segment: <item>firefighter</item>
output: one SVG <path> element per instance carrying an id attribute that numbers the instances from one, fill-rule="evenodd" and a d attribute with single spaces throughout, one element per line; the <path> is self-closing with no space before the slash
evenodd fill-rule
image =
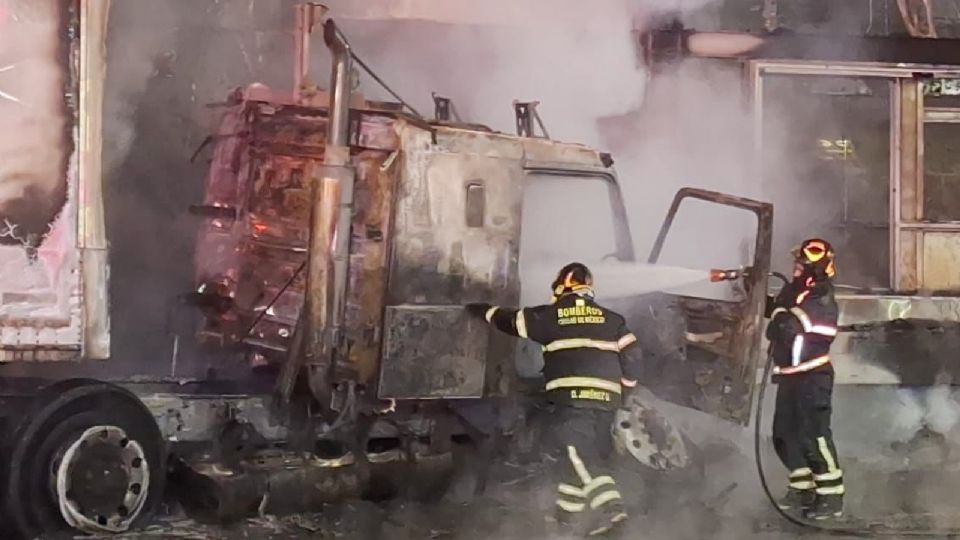
<path id="1" fill-rule="evenodd" d="M 481 317 L 503 332 L 539 343 L 543 347 L 545 388 L 551 411 L 550 446 L 558 458 L 554 472 L 557 483 L 555 514 L 557 522 L 587 536 L 599 536 L 617 528 L 628 518 L 618 486 L 613 477 L 608 462 L 613 450 L 611 428 L 616 411 L 627 396 L 623 396 L 636 386 L 641 353 L 635 335 L 628 330 L 623 317 L 595 302 L 590 270 L 582 263 L 571 263 L 561 269 L 552 285 L 553 298 L 550 304 L 516 309 L 480 304 L 469 304 L 465 307 L 474 316 Z"/>
<path id="2" fill-rule="evenodd" d="M 778 385 L 773 430 L 773 441 L 778 456 L 789 472 L 789 485 L 786 496 L 778 503 L 782 509 L 796 512 L 809 519 L 823 520 L 841 517 L 843 511 L 844 481 L 831 431 L 831 419 L 834 370 L 830 361 L 829 349 L 837 333 L 838 308 L 834 295 L 833 280 L 836 272 L 833 248 L 823 239 L 808 239 L 792 251 L 795 262 L 792 281 L 784 287 L 775 299 L 768 298 L 767 316 L 771 319 L 766 331 L 774 363 L 773 382 Z"/>

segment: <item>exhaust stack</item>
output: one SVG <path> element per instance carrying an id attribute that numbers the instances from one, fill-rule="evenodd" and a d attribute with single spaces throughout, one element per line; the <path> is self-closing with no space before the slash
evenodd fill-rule
<path id="1" fill-rule="evenodd" d="M 309 2 L 296 5 L 294 77 L 293 97 L 295 103 L 301 103 L 304 88 L 308 83 L 307 77 L 309 70 L 310 46 L 310 38 L 316 24 L 321 20 L 328 11 L 327 7 L 318 3 Z"/>
<path id="2" fill-rule="evenodd" d="M 352 211 L 354 196 L 354 172 L 350 166 L 349 119 L 351 56 L 349 44 L 330 18 L 324 24 L 324 40 L 332 55 L 332 70 L 330 79 L 327 136 L 323 165 L 312 169 L 312 206 L 307 259 L 307 292 L 303 309 L 305 361 L 308 368 L 310 388 L 316 399 L 326 408 L 331 404 L 333 370 L 336 351 L 340 348 L 347 284 Z M 305 49 L 298 47 L 300 53 Z"/>

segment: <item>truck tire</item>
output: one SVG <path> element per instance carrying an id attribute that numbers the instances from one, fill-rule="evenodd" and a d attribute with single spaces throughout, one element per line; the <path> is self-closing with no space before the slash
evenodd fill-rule
<path id="1" fill-rule="evenodd" d="M 55 384 L 39 393 L 30 414 L 21 423 L 9 456 L 9 473 L 3 486 L 6 514 L 16 532 L 23 538 L 68 538 L 80 533 L 117 533 L 126 531 L 149 519 L 163 495 L 166 472 L 164 441 L 153 417 L 136 396 L 126 390 L 110 384 L 87 380 L 70 380 Z"/>

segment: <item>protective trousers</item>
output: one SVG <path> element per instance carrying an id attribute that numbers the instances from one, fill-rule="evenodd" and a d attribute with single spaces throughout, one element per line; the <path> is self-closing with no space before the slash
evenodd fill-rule
<path id="1" fill-rule="evenodd" d="M 550 433 L 556 461 L 554 476 L 557 484 L 556 515 L 561 524 L 584 518 L 584 513 L 591 513 L 616 519 L 625 517 L 621 495 L 612 476 L 609 462 L 613 449 L 611 427 L 615 412 L 611 410 L 558 405 L 553 412 Z"/>
<path id="2" fill-rule="evenodd" d="M 801 491 L 814 490 L 818 496 L 842 496 L 844 492 L 843 474 L 840 468 L 830 426 L 832 409 L 833 373 L 824 371 L 779 376 L 773 430 L 773 443 L 780 459 L 790 472 L 789 481 L 790 487 Z"/>

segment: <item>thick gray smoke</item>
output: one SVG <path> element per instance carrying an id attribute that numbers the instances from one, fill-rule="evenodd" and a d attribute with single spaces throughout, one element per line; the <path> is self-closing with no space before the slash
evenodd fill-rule
<path id="1" fill-rule="evenodd" d="M 485 124 L 508 133 L 513 130 L 512 100 L 539 100 L 541 114 L 551 135 L 557 139 L 598 145 L 600 141 L 596 118 L 627 112 L 640 106 L 646 75 L 637 69 L 637 49 L 631 33 L 631 11 L 626 3 L 615 0 L 600 1 L 586 11 L 582 3 L 565 0 L 553 2 L 510 2 L 503 0 L 485 2 L 479 10 L 476 3 L 460 0 L 449 2 L 330 2 L 331 14 L 341 22 L 357 49 L 398 92 L 423 112 L 432 112 L 431 91 L 452 98 L 464 119 Z M 380 89 L 366 83 L 362 89 L 377 97 L 387 97 Z"/>
<path id="2" fill-rule="evenodd" d="M 553 139 L 591 144 L 614 153 L 639 260 L 644 260 L 674 192 L 682 186 L 694 186 L 764 199 L 772 196 L 751 179 L 751 121 L 742 97 L 741 72 L 735 63 L 725 67 L 690 61 L 651 80 L 641 63 L 634 30 L 644 27 L 656 14 L 681 8 L 685 16 L 709 2 L 688 0 L 575 2 L 568 0 L 507 1 L 334 1 L 328 2 L 355 49 L 394 89 L 426 115 L 432 111 L 431 91 L 452 98 L 462 118 L 508 132 L 513 130 L 512 100 L 540 100 L 539 110 Z M 292 1 L 260 0 L 118 0 L 111 14 L 105 143 L 110 174 L 108 192 L 114 278 L 116 357 L 131 359 L 135 373 L 157 365 L 164 374 L 169 341 L 163 330 L 165 300 L 191 286 L 192 235 L 197 223 L 183 219 L 186 206 L 199 201 L 206 164 L 203 158 L 190 165 L 189 157 L 214 125 L 207 103 L 220 101 L 230 88 L 260 81 L 281 90 L 291 86 Z M 748 217 L 692 206 L 681 211 L 664 253 L 664 262 L 695 268 L 736 267 L 750 260 L 753 222 Z M 733 481 L 740 483 L 722 515 L 759 510 L 748 432 L 689 411 L 670 409 L 670 416 L 712 452 L 703 499 L 709 499 Z M 861 396 L 838 398 L 840 449 L 869 454 L 878 444 L 908 440 L 921 424 L 956 427 L 955 405 L 949 397 L 926 405 L 922 395 L 903 393 L 904 406 L 891 412 L 897 427 L 880 443 L 875 432 L 856 432 L 856 426 L 875 426 L 889 418 L 864 418 Z M 610 253 L 609 223 L 599 223 L 581 232 L 588 261 Z M 664 538 L 711 538 L 695 525 L 678 533 L 673 523 L 693 521 L 677 515 L 646 523 Z M 543 193 L 544 208 L 603 202 L 602 196 L 588 198 Z M 314 79 L 325 86 L 327 75 L 318 37 Z M 524 241 L 524 251 L 549 241 L 547 227 Z M 363 76 L 362 90 L 373 99 L 390 97 Z M 747 532 L 716 527 L 714 538 L 743 538 Z M 536 280 L 528 285 L 536 299 L 547 286 Z M 668 502 L 680 493 L 664 488 L 655 495 Z M 508 537 L 523 537 L 522 529 L 508 523 Z M 563 247 L 555 243 L 544 250 L 568 256 Z M 780 466 L 768 458 L 771 474 L 781 474 Z M 778 241 L 778 250 L 796 237 Z"/>
<path id="3" fill-rule="evenodd" d="M 104 125 L 105 193 L 112 268 L 111 287 L 114 344 L 112 374 L 170 375 L 174 333 L 191 334 L 194 311 L 176 308 L 174 298 L 195 288 L 193 261 L 195 234 L 203 220 L 187 214 L 188 206 L 201 203 L 210 149 L 191 159 L 206 138 L 216 132 L 220 110 L 210 104 L 222 103 L 232 90 L 258 81 L 281 89 L 291 86 L 293 1 L 233 0 L 162 0 L 120 0 L 112 4 L 107 45 L 108 61 Z M 176 377 L 210 376 L 205 358 L 193 364 L 182 358 Z"/>
<path id="4" fill-rule="evenodd" d="M 66 199 L 67 164 L 71 151 L 68 123 L 69 112 L 63 102 L 62 43 L 59 35 L 61 22 L 60 6 L 55 2 L 45 1 L 37 2 L 15 1 L 0 7 L 0 244 L 26 244 L 30 235 L 46 235 L 55 217 L 63 207 Z"/>
<path id="5" fill-rule="evenodd" d="M 775 202 L 783 211 L 775 229 L 774 267 L 783 270 L 786 248 L 812 233 L 838 236 L 837 231 L 817 227 L 833 220 L 839 198 L 825 189 L 822 197 L 810 191 L 821 185 L 796 189 L 811 165 L 794 163 L 788 141 L 778 136 L 798 113 L 765 116 L 767 172 L 776 174 L 769 183 L 758 183 L 751 114 L 744 96 L 741 66 L 690 60 L 652 80 L 638 60 L 637 43 L 631 33 L 665 10 L 699 8 L 708 2 L 608 2 L 585 13 L 583 5 L 534 2 L 509 10 L 495 1 L 480 13 L 462 3 L 444 2 L 442 11 L 429 2 L 331 3 L 358 52 L 421 112 L 432 109 L 427 97 L 432 90 L 453 99 L 465 120 L 485 123 L 503 131 L 512 130 L 511 99 L 541 100 L 540 112 L 553 138 L 592 144 L 614 153 L 638 256 L 643 260 L 675 191 L 687 185 Z M 898 512 L 900 501 L 884 495 L 893 486 L 874 486 L 864 476 L 867 465 L 889 471 L 910 452 L 908 443 L 923 425 L 941 433 L 957 431 L 957 404 L 947 391 L 886 391 L 845 388 L 837 390 L 836 427 L 841 454 L 849 467 L 852 511 L 878 515 L 872 505 Z M 682 210 L 667 242 L 663 262 L 694 268 L 735 267 L 751 260 L 756 222 L 747 214 L 693 205 Z M 750 433 L 689 411 L 671 408 L 669 415 L 705 446 L 729 450 L 712 462 L 708 493 L 722 489 L 725 480 L 740 482 L 726 509 L 733 515 L 765 510 L 755 482 Z M 551 243 L 549 226 L 532 236 L 526 230 L 522 251 L 538 253 L 531 260 L 582 249 L 589 261 L 609 252 L 609 224 L 600 221 L 577 238 L 597 238 L 594 244 L 566 241 L 562 246 Z M 816 137 L 842 139 L 844 123 L 827 110 L 810 121 L 821 125 L 799 144 L 816 145 Z M 869 260 L 872 243 L 861 241 L 851 244 L 852 254 L 839 260 L 850 276 L 870 283 L 871 274 L 857 275 L 845 261 Z M 702 530 L 679 531 L 662 513 L 664 537 L 706 537 Z M 546 207 L 566 208 L 589 198 L 541 195 Z M 780 485 L 783 470 L 772 455 L 767 456 L 768 471 L 775 487 Z M 525 279 L 524 298 L 535 302 L 544 283 Z M 774 396 L 768 395 L 764 432 L 769 434 Z M 876 150 L 863 146 L 861 159 L 870 162 Z M 362 89 L 375 97 L 387 97 L 367 83 Z M 837 89 L 809 89 L 809 95 L 827 95 Z M 733 539 L 746 531 L 713 531 Z M 858 140 L 869 140 L 884 128 L 878 124 L 873 135 L 864 133 Z M 871 88 L 878 104 L 885 94 Z M 680 493 L 660 492 L 668 499 Z"/>
<path id="6" fill-rule="evenodd" d="M 676 72 L 651 80 L 641 62 L 634 30 L 663 9 L 677 9 L 679 2 L 610 2 L 587 8 L 580 2 L 529 2 L 521 4 L 537 16 L 523 16 L 506 8 L 520 3 L 491 2 L 489 12 L 461 2 L 442 2 L 448 10 L 430 9 L 431 3 L 331 2 L 331 12 L 345 30 L 356 52 L 422 113 L 431 111 L 430 91 L 452 98 L 464 119 L 512 132 L 512 99 L 539 100 L 541 115 L 553 139 L 586 143 L 612 152 L 616 162 L 638 257 L 644 261 L 675 192 L 686 185 L 748 196 L 761 195 L 749 176 L 750 122 L 742 101 L 740 72 L 735 65 L 727 70 L 689 63 Z M 717 518 L 725 515 L 739 519 L 763 509 L 755 484 L 748 432 L 698 413 L 673 407 L 668 415 L 708 451 L 708 478 L 685 507 L 691 515 L 678 530 L 678 516 L 664 504 L 648 501 L 652 514 L 642 522 L 646 538 L 743 538 L 749 531 L 735 524 L 724 527 Z M 594 262 L 613 250 L 611 225 L 604 217 L 605 194 L 584 185 L 553 191 L 533 182 L 535 217 L 525 214 L 520 264 L 566 257 Z M 750 261 L 756 220 L 749 214 L 692 203 L 682 209 L 665 246 L 663 262 L 691 268 L 738 267 Z M 597 220 L 559 238 L 550 216 L 583 207 L 591 208 Z M 524 302 L 543 301 L 549 269 L 528 266 L 524 276 Z M 687 500 L 691 491 L 667 485 L 637 487 L 645 498 L 666 501 Z M 362 91 L 373 97 L 389 97 L 363 77 Z M 503 523 L 498 530 L 515 536 L 523 530 L 515 523 Z M 712 500 L 732 484 L 738 484 L 727 501 Z M 665 277 L 665 284 L 688 279 L 674 273 Z M 624 283 L 627 290 L 640 290 L 646 285 Z M 599 290 L 618 283 L 600 281 Z"/>
<path id="7" fill-rule="evenodd" d="M 708 2 L 653 2 L 608 0 L 586 8 L 577 2 L 489 2 L 481 9 L 468 2 L 330 2 L 331 13 L 343 26 L 356 51 L 413 106 L 425 113 L 432 112 L 431 91 L 452 98 L 463 119 L 508 132 L 513 130 L 512 100 L 539 100 L 539 111 L 552 139 L 588 144 L 614 153 L 637 257 L 644 261 L 676 189 L 685 186 L 707 187 L 746 196 L 749 185 L 745 156 L 750 126 L 738 99 L 739 71 L 715 74 L 691 69 L 655 82 L 651 89 L 634 30 L 644 27 L 651 16 L 681 7 L 692 10 Z M 574 258 L 594 263 L 614 251 L 608 199 L 598 184 L 592 193 L 589 181 L 576 189 L 540 189 L 526 199 L 537 219 L 524 220 L 521 261 Z M 755 222 L 749 214 L 699 207 L 694 203 L 684 206 L 666 245 L 661 262 L 694 268 L 735 267 L 748 263 Z M 549 213 L 575 209 L 597 216 L 594 223 L 583 223 L 560 239 L 550 224 Z M 360 88 L 375 98 L 389 97 L 367 77 Z M 544 285 L 524 277 L 524 300 L 534 300 L 528 293 L 532 287 L 541 298 Z"/>

